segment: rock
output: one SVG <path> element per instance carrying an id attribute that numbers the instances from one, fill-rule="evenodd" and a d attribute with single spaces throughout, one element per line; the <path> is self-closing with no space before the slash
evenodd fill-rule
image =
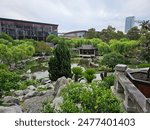
<path id="1" fill-rule="evenodd" d="M 53 108 L 57 111 L 61 110 L 60 106 L 63 102 L 63 97 L 56 97 L 53 101 L 51 105 L 53 107 L 55 107 Z"/>
<path id="2" fill-rule="evenodd" d="M 54 86 L 50 83 L 49 83 L 44 86 L 48 89 L 54 89 Z"/>
<path id="3" fill-rule="evenodd" d="M 24 96 L 18 96 L 18 100 L 21 102 L 24 101 Z"/>
<path id="4" fill-rule="evenodd" d="M 37 93 L 37 96 L 42 96 L 46 94 L 46 91 L 41 91 Z"/>
<path id="5" fill-rule="evenodd" d="M 31 69 L 30 69 L 25 73 L 30 74 L 31 74 Z"/>
<path id="6" fill-rule="evenodd" d="M 28 89 L 33 90 L 37 90 L 35 89 L 37 88 L 32 85 L 31 85 L 26 88 Z"/>
<path id="7" fill-rule="evenodd" d="M 24 89 L 26 90 L 18 90 L 14 92 L 14 95 L 17 96 L 21 96 L 26 95 L 29 91 L 29 89 Z"/>
<path id="8" fill-rule="evenodd" d="M 22 108 L 21 110 L 20 106 L 16 105 L 14 106 L 7 107 L 1 106 L 0 107 L 0 113 L 22 113 Z"/>
<path id="9" fill-rule="evenodd" d="M 24 94 L 23 90 L 18 90 L 14 92 L 15 96 L 22 96 Z"/>
<path id="10" fill-rule="evenodd" d="M 67 77 L 62 76 L 64 77 L 62 77 L 58 79 L 57 80 L 54 86 L 55 96 L 59 96 L 61 91 L 61 90 L 65 88 L 66 84 L 68 84 L 68 82 L 66 78 Z"/>
<path id="11" fill-rule="evenodd" d="M 43 84 L 43 85 L 51 82 L 52 81 L 48 78 L 44 78 L 41 80 L 41 84 Z"/>
<path id="12" fill-rule="evenodd" d="M 45 89 L 47 87 L 45 85 L 41 85 L 36 88 L 38 89 Z"/>
<path id="13" fill-rule="evenodd" d="M 3 103 L 7 103 L 6 104 L 8 103 L 13 104 L 19 104 L 19 100 L 15 97 L 11 96 L 7 96 L 3 98 Z"/>
<path id="14" fill-rule="evenodd" d="M 38 93 L 39 92 L 35 91 L 30 90 L 24 97 L 26 99 L 36 96 Z"/>
<path id="15" fill-rule="evenodd" d="M 54 98 L 53 93 L 55 92 L 53 90 L 50 90 L 46 91 L 46 93 L 42 96 L 36 96 L 29 99 L 26 99 L 23 104 L 22 107 L 24 112 L 33 113 L 37 113 L 41 112 L 42 108 L 44 102 L 49 101 L 51 102 Z"/>
<path id="16" fill-rule="evenodd" d="M 70 83 L 72 82 L 72 79 L 71 78 L 67 78 L 67 82 Z"/>

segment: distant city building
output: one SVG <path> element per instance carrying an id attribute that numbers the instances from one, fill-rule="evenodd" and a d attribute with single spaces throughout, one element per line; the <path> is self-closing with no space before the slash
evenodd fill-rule
<path id="1" fill-rule="evenodd" d="M 74 31 L 66 33 L 65 32 L 63 36 L 68 38 L 72 38 L 76 37 L 83 38 L 85 34 L 87 31 L 85 30 L 81 30 L 77 31 Z"/>
<path id="2" fill-rule="evenodd" d="M 126 33 L 132 28 L 135 26 L 135 16 L 129 16 L 131 17 L 126 17 L 125 26 L 125 33 Z"/>
<path id="3" fill-rule="evenodd" d="M 28 21 L 18 20 L 2 18 L 0 18 L 0 32 L 3 32 L 7 34 L 13 38 L 16 39 L 23 39 L 25 38 L 39 40 L 43 40 L 45 41 L 47 36 L 50 34 L 56 34 L 57 36 L 58 32 L 58 25 L 54 24 L 43 23 L 37 22 Z"/>

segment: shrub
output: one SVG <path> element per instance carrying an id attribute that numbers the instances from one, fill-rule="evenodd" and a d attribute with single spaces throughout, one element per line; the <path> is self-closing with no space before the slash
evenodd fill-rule
<path id="1" fill-rule="evenodd" d="M 81 112 L 96 113 L 107 112 L 105 113 L 112 112 L 121 112 L 121 110 L 120 103 L 112 93 L 111 90 L 110 90 L 105 87 L 100 85 L 98 87 L 96 84 L 88 85 L 85 86 L 85 85 L 77 83 L 73 83 L 69 85 L 63 90 L 62 95 L 64 99 L 64 101 L 62 105 L 61 106 L 61 112 L 65 112 L 69 113 L 74 112 Z"/>
<path id="2" fill-rule="evenodd" d="M 82 74 L 82 70 L 83 71 L 81 67 L 74 67 L 73 66 L 72 71 L 75 75 L 75 81 L 78 81 L 79 76 L 83 75 Z"/>
<path id="3" fill-rule="evenodd" d="M 124 59 L 123 55 L 120 54 L 115 52 L 111 52 L 111 53 L 104 55 L 103 59 L 101 60 L 101 64 L 104 65 L 108 66 L 108 67 L 113 69 L 117 64 L 121 64 L 125 63 L 125 59 Z"/>
<path id="4" fill-rule="evenodd" d="M 104 82 L 107 84 L 108 88 L 109 88 L 114 85 L 114 77 L 115 76 L 111 75 L 106 77 L 103 79 L 103 83 Z"/>
<path id="5" fill-rule="evenodd" d="M 42 108 L 41 112 L 48 113 L 54 113 L 55 111 L 54 112 L 54 107 L 51 106 L 49 102 L 44 102 L 42 106 Z"/>
<path id="6" fill-rule="evenodd" d="M 93 82 L 91 81 L 97 76 L 93 75 L 95 74 L 95 70 L 93 69 L 87 69 L 84 73 L 83 75 L 85 79 L 86 77 L 87 82 L 89 83 Z"/>
<path id="7" fill-rule="evenodd" d="M 19 83 L 20 79 L 19 75 L 16 74 L 16 73 L 1 69 L 0 70 L 0 90 L 3 91 L 9 91 L 11 89 L 18 89 L 19 87 Z"/>

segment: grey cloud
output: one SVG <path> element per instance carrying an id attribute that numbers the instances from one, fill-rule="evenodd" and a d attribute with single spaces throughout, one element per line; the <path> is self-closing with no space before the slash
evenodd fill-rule
<path id="1" fill-rule="evenodd" d="M 124 30 L 124 27 L 125 17 L 132 15 L 134 15 L 137 19 L 141 19 L 141 20 L 150 18 L 150 13 L 149 9 L 150 7 L 149 0 L 96 0 L 0 0 L 1 4 L 0 5 L 0 17 L 12 18 L 19 19 L 35 21 L 50 23 L 54 23 L 59 24 L 59 30 L 60 32 L 76 30 L 81 29 L 87 29 L 93 27 L 97 29 L 98 30 L 105 28 L 109 25 L 111 25 L 115 27 L 119 30 Z"/>

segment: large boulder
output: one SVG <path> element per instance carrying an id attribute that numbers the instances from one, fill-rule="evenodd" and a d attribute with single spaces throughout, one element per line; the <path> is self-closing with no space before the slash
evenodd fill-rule
<path id="1" fill-rule="evenodd" d="M 5 106 L 0 106 L 0 113 L 22 113 L 22 108 L 21 110 L 20 106 L 16 105 L 15 106 L 3 107 Z"/>
<path id="2" fill-rule="evenodd" d="M 3 101 L 4 104 L 19 104 L 19 100 L 15 97 L 11 96 L 7 96 L 5 97 L 4 97 L 2 101 Z"/>
<path id="3" fill-rule="evenodd" d="M 53 90 L 50 90 L 46 91 L 46 93 L 42 96 L 36 96 L 25 100 L 22 106 L 23 112 L 30 113 L 40 113 L 42 109 L 43 103 L 47 101 L 51 102 L 54 98 L 53 93 L 55 92 Z"/>
<path id="4" fill-rule="evenodd" d="M 30 90 L 24 97 L 24 99 L 26 99 L 36 96 L 38 93 L 39 92 Z"/>
<path id="5" fill-rule="evenodd" d="M 54 96 L 58 97 L 59 96 L 61 91 L 65 88 L 66 84 L 68 84 L 68 79 L 67 81 L 66 77 L 62 76 L 64 77 L 62 77 L 58 79 L 57 80 L 54 86 L 54 93 L 55 91 Z"/>
<path id="6" fill-rule="evenodd" d="M 56 97 L 53 101 L 51 105 L 53 108 L 54 106 L 54 109 L 56 112 L 61 110 L 60 106 L 63 104 L 63 97 Z"/>

